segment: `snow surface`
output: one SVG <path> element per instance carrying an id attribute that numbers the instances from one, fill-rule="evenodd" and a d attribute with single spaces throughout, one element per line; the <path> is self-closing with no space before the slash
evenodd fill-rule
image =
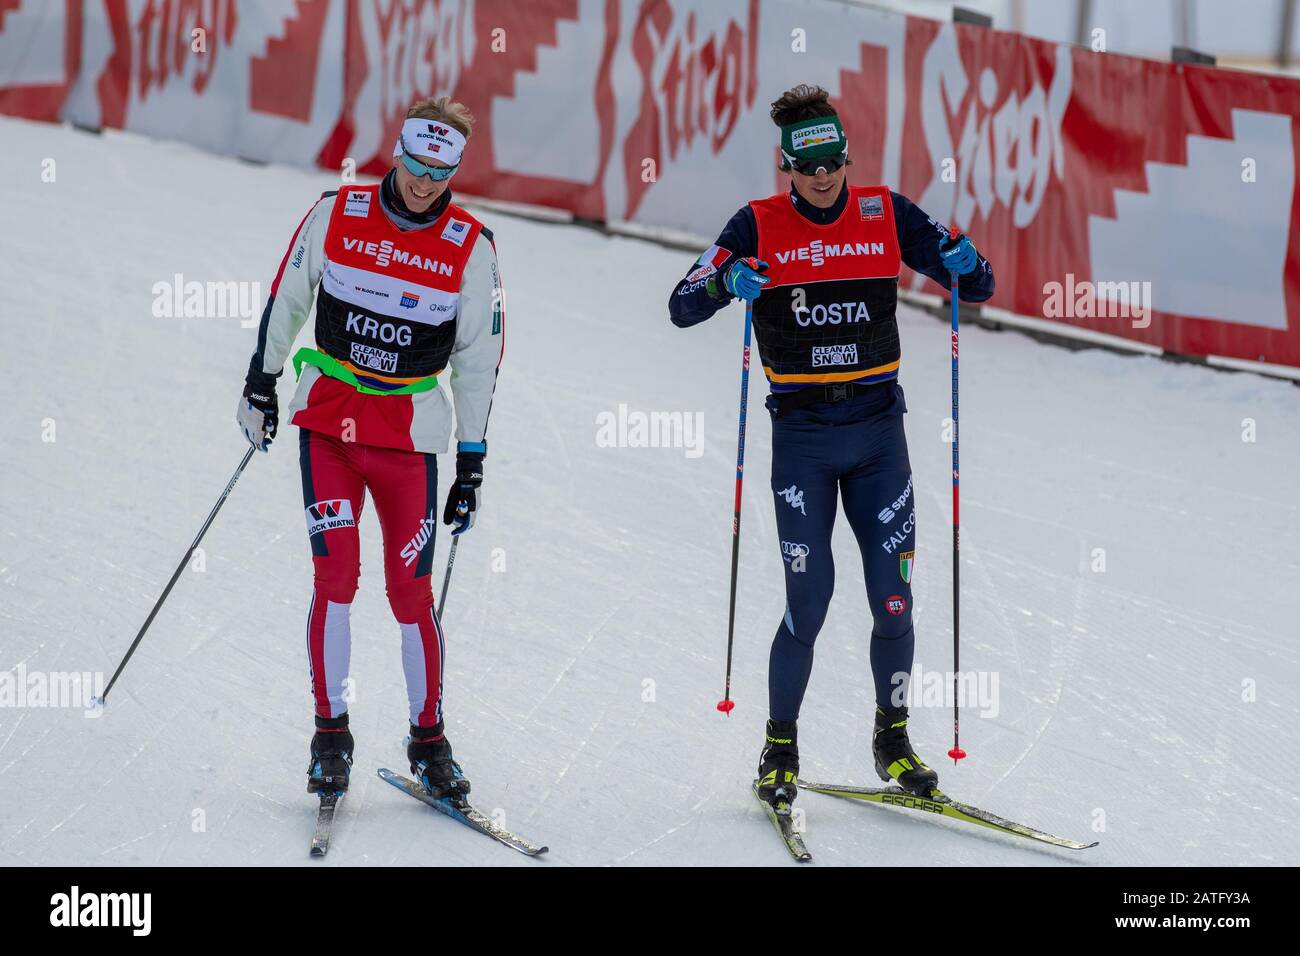
<path id="1" fill-rule="evenodd" d="M 363 522 L 363 583 L 353 611 L 357 766 L 326 865 L 786 864 L 785 853 L 749 792 L 765 717 L 767 646 L 783 609 L 782 574 L 767 482 L 771 443 L 758 379 L 752 388 L 733 716 L 718 715 L 724 661 L 741 309 L 685 332 L 667 322 L 666 297 L 690 257 L 639 241 L 489 213 L 508 290 L 507 349 L 490 430 L 485 511 L 460 550 L 447 608 L 449 731 L 484 809 L 505 808 L 504 824 L 552 846 L 546 862 L 530 862 L 438 816 L 379 781 L 375 767 L 402 769 L 406 710 L 397 631 L 384 598 L 377 524 Z M 1034 826 L 1102 845 L 1078 855 L 896 810 L 802 794 L 810 847 L 821 864 L 1293 864 L 1300 862 L 1296 757 L 1300 551 L 1298 389 L 1282 382 L 1094 351 L 1076 353 L 972 327 L 963 339 L 963 666 L 998 676 L 997 716 L 965 715 L 962 740 L 971 757 L 953 769 L 948 707 L 915 707 L 912 738 L 956 797 Z M 153 283 L 185 279 L 269 282 L 295 225 L 331 176 L 211 157 L 188 147 L 0 119 L 1 321 L 0 674 L 113 670 L 244 450 L 232 418 L 256 332 L 234 319 L 153 318 Z M 255 458 L 204 542 L 206 569 L 184 574 L 98 720 L 75 708 L 0 707 L 0 864 L 306 864 L 314 801 L 303 789 L 311 722 L 303 634 L 311 578 L 293 428 Z M 929 315 L 900 309 L 920 538 L 915 589 L 919 665 L 928 672 L 951 667 L 949 450 L 940 430 L 949 404 L 948 329 Z M 824 629 L 800 729 L 805 777 L 877 785 L 869 764 L 869 617 L 854 539 L 843 526 L 835 538 L 840 585 Z M 705 450 L 598 447 L 597 416 L 619 407 L 703 413 Z M 56 183 L 41 181 L 43 159 L 56 159 Z"/>

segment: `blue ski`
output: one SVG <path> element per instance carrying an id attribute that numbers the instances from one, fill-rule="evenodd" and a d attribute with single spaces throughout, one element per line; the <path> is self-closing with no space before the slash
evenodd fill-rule
<path id="1" fill-rule="evenodd" d="M 527 856 L 534 857 L 547 852 L 549 847 L 536 845 L 521 837 L 496 825 L 487 816 L 465 801 L 455 802 L 449 798 L 434 798 L 416 781 L 385 768 L 380 768 L 377 772 L 381 779 L 441 813 Z"/>

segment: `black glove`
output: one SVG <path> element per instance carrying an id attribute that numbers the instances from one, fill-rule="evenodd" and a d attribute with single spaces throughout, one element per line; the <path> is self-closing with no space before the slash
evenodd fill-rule
<path id="1" fill-rule="evenodd" d="M 474 522 L 479 496 L 478 491 L 482 483 L 485 452 L 458 450 L 456 461 L 456 479 L 450 487 L 443 515 L 443 524 L 453 525 L 451 535 L 459 535 L 470 529 Z"/>
<path id="2" fill-rule="evenodd" d="M 237 423 L 251 444 L 263 451 L 267 451 L 278 430 L 278 405 L 274 377 L 269 375 L 258 375 L 250 371 L 237 412 Z"/>

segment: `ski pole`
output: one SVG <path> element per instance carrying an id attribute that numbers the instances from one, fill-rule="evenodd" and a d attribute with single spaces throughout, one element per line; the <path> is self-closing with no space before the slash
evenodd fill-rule
<path id="1" fill-rule="evenodd" d="M 106 702 L 107 696 L 130 659 L 195 551 L 256 450 L 256 447 L 250 444 L 249 448 L 201 527 L 198 533 L 119 664 L 103 693 L 95 700 L 101 708 Z"/>
<path id="2" fill-rule="evenodd" d="M 951 362 L 952 452 L 953 607 L 954 699 L 954 746 L 948 753 L 955 763 L 967 755 L 959 744 L 959 707 L 960 685 L 959 648 L 959 443 L 958 410 L 959 306 L 959 276 L 952 271 L 950 288 L 951 310 Z M 950 227 L 950 238 L 956 239 L 959 231 L 954 227 Z"/>
<path id="3" fill-rule="evenodd" d="M 738 446 L 733 524 L 733 542 L 731 566 L 727 656 L 724 698 L 717 703 L 717 709 L 728 716 L 734 707 L 734 702 L 730 698 L 739 551 L 745 440 L 747 413 L 747 401 L 751 347 L 753 306 L 752 300 L 746 300 L 738 432 Z"/>
<path id="4" fill-rule="evenodd" d="M 439 623 L 441 622 L 441 614 L 447 595 L 459 539 L 459 535 L 452 535 L 450 548 L 444 578 L 436 611 Z M 467 509 L 458 506 L 457 513 L 461 515 L 467 514 Z"/>

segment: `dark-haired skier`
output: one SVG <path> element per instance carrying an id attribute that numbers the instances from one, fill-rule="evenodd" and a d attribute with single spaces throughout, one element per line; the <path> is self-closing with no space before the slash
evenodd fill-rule
<path id="1" fill-rule="evenodd" d="M 844 130 L 825 90 L 801 84 L 772 103 L 771 117 L 781 131 L 782 170 L 791 173 L 791 191 L 753 201 L 739 210 L 670 295 L 672 323 L 682 328 L 703 322 L 735 298 L 752 301 L 755 335 L 771 393 L 765 402 L 773 420 L 771 485 L 785 570 L 787 605 L 771 648 L 769 667 L 769 720 L 758 772 L 758 793 L 779 813 L 788 813 L 798 788 L 797 719 L 812 665 L 814 645 L 834 588 L 831 536 L 839 499 L 860 546 L 873 622 L 870 653 L 877 703 L 872 754 L 878 775 L 920 795 L 937 788 L 937 774 L 915 754 L 907 734 L 906 689 L 913 662 L 912 581 L 916 538 L 913 483 L 903 424 L 905 399 L 898 381 L 900 347 L 895 312 L 902 263 L 948 287 L 950 273 L 958 274 L 960 299 L 983 302 L 995 291 L 992 269 L 964 234 L 949 240 L 947 230 L 906 198 L 883 186 L 847 185 L 848 145 Z"/>

